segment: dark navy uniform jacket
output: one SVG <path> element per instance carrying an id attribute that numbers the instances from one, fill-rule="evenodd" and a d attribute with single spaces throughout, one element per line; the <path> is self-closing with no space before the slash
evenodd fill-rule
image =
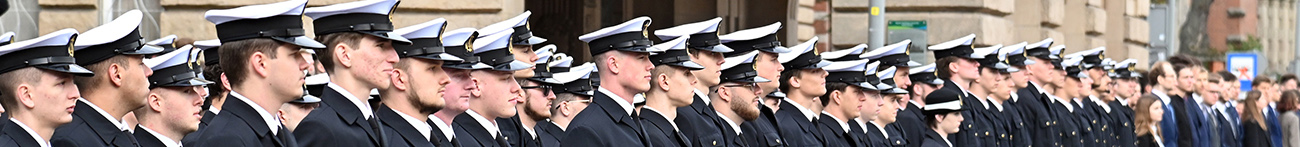
<path id="1" fill-rule="evenodd" d="M 1060 131 L 1054 127 L 1054 123 L 1058 123 L 1052 115 L 1053 110 L 1049 104 L 1053 104 L 1053 100 L 1041 91 L 1039 91 L 1037 84 L 1031 82 L 1028 87 L 1020 89 L 1016 92 L 1017 98 L 1008 103 L 1016 107 L 1025 123 L 1031 136 L 1040 136 L 1038 137 L 1028 137 L 1030 136 L 1019 137 L 1030 141 L 1033 146 L 1056 146 L 1060 144 L 1059 138 L 1053 137 L 1040 137 L 1043 136 L 1057 136 Z"/>
<path id="2" fill-rule="evenodd" d="M 787 100 L 781 103 L 779 109 L 775 114 L 777 121 L 781 126 L 778 128 L 789 146 L 800 147 L 810 147 L 823 146 L 821 143 L 822 136 L 821 132 L 817 130 L 817 123 L 807 119 L 807 118 L 801 111 L 796 108 L 794 103 Z"/>
<path id="3" fill-rule="evenodd" d="M 109 120 L 102 115 L 88 104 L 81 100 L 77 100 L 76 106 L 72 115 L 74 119 L 69 123 L 65 124 L 57 128 L 50 140 L 51 146 L 98 147 L 135 147 L 139 145 L 130 132 L 123 131 L 112 123 L 121 120 Z"/>
<path id="4" fill-rule="evenodd" d="M 846 122 L 839 122 L 844 120 L 843 119 L 839 120 L 833 119 L 831 115 L 830 115 L 824 113 L 820 115 L 817 123 L 819 124 L 818 129 L 824 136 L 822 144 L 828 147 L 851 147 L 857 145 L 858 143 L 852 141 L 855 141 L 854 135 L 851 135 L 852 131 L 842 125 L 846 124 Z"/>
<path id="5" fill-rule="evenodd" d="M 678 115 L 673 121 L 682 129 L 682 133 L 693 143 L 692 147 L 711 147 L 722 146 L 718 144 L 724 143 L 722 131 L 723 123 L 718 116 L 711 104 L 706 104 L 703 99 L 710 99 L 705 95 L 696 94 L 691 105 L 677 108 Z"/>
<path id="6" fill-rule="evenodd" d="M 775 118 L 775 111 L 765 105 L 757 106 L 760 113 L 760 116 L 754 120 L 748 121 L 739 125 L 743 131 L 748 133 L 743 134 L 745 139 L 744 141 L 754 147 L 772 147 L 787 146 L 784 139 L 780 135 L 780 130 L 777 129 L 778 124 Z"/>
<path id="7" fill-rule="evenodd" d="M 922 113 L 920 107 L 910 101 L 905 109 L 899 112 L 897 117 L 896 122 L 890 124 L 896 124 L 900 129 L 903 135 L 902 139 L 905 139 L 908 143 L 903 145 L 903 147 L 919 147 L 924 137 L 924 131 L 927 130 L 924 119 L 925 117 Z"/>
<path id="8" fill-rule="evenodd" d="M 305 146 L 339 146 L 362 147 L 374 147 L 381 146 L 385 139 L 383 137 L 380 124 L 374 124 L 380 120 L 370 120 L 365 117 L 361 111 L 374 111 L 360 109 L 348 98 L 343 95 L 336 89 L 324 86 L 321 98 L 320 106 L 308 114 L 298 125 L 296 131 L 293 132 L 298 142 Z"/>
<path id="9" fill-rule="evenodd" d="M 387 141 L 386 145 L 390 147 L 431 147 L 435 146 L 431 140 L 434 133 L 442 134 L 439 132 L 430 132 L 431 137 L 427 139 L 411 124 L 396 111 L 385 105 L 381 104 L 375 115 L 378 115 L 384 127 L 383 131 L 384 131 Z M 431 128 L 436 127 L 432 124 L 428 124 Z M 427 124 L 427 120 L 425 121 L 419 121 Z"/>
<path id="10" fill-rule="evenodd" d="M 6 118 L 5 119 L 4 123 L 2 128 L 10 128 L 0 131 L 0 146 L 11 147 L 35 147 L 40 145 L 35 138 L 32 137 L 26 130 L 21 128 L 18 124 Z"/>
<path id="11" fill-rule="evenodd" d="M 640 118 L 639 120 L 641 124 L 645 129 L 647 141 L 656 146 L 661 147 L 689 147 L 690 145 L 689 141 L 671 124 L 669 120 L 660 113 L 648 107 L 643 107 L 640 111 Z"/>
<path id="12" fill-rule="evenodd" d="M 495 126 L 484 126 L 480 123 L 472 116 L 470 116 L 471 111 L 468 111 L 459 115 L 454 118 L 452 127 L 457 137 L 456 138 L 462 147 L 510 147 L 508 141 L 512 139 L 504 136 L 506 134 L 497 134 L 500 136 L 494 136 L 485 128 L 490 127 L 497 127 Z M 484 118 L 488 120 L 492 118 Z"/>
<path id="13" fill-rule="evenodd" d="M 254 104 L 248 104 L 236 98 L 234 93 L 228 96 L 221 109 L 222 113 L 216 116 L 210 124 L 196 134 L 192 133 L 191 136 L 197 135 L 194 143 L 187 142 L 183 142 L 184 145 L 190 147 L 218 147 L 241 146 L 274 147 L 299 147 L 293 134 L 285 128 L 270 128 L 267 123 L 253 107 Z M 276 129 L 279 131 L 273 133 L 271 129 Z"/>
<path id="14" fill-rule="evenodd" d="M 537 131 L 539 140 L 542 142 L 542 147 L 558 147 L 560 144 L 560 140 L 563 140 L 565 138 L 566 134 L 563 129 L 558 126 L 552 122 L 546 121 L 539 121 L 534 129 Z M 681 117 L 680 115 L 677 117 Z"/>
<path id="15" fill-rule="evenodd" d="M 575 117 L 566 130 L 568 134 L 564 140 L 562 146 L 603 146 L 608 147 L 612 146 L 631 147 L 646 146 L 638 132 L 642 131 L 634 118 L 628 114 L 630 113 L 615 101 L 625 101 L 622 99 L 616 99 L 604 92 L 596 92 L 592 99 L 592 103 Z"/>

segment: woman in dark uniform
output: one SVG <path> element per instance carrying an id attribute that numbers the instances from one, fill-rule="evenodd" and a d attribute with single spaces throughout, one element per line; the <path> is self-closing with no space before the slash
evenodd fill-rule
<path id="1" fill-rule="evenodd" d="M 926 100 L 927 105 L 923 108 L 923 113 L 926 117 L 925 119 L 929 128 L 924 135 L 924 139 L 921 144 L 922 147 L 953 147 L 952 142 L 949 142 L 948 135 L 960 131 L 959 125 L 964 119 L 961 114 L 962 108 L 960 99 L 964 94 L 952 91 L 935 91 L 927 96 Z"/>
<path id="2" fill-rule="evenodd" d="M 1160 122 L 1164 116 L 1163 104 L 1159 99 L 1153 95 L 1144 95 L 1137 100 L 1137 102 L 1132 109 L 1135 110 L 1134 127 L 1135 132 L 1138 136 L 1136 142 L 1132 143 L 1138 147 L 1164 147 L 1160 134 Z"/>

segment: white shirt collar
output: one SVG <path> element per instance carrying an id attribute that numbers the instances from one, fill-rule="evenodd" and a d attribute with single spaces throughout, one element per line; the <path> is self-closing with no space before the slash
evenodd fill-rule
<path id="1" fill-rule="evenodd" d="M 110 114 L 98 107 L 94 104 L 83 98 L 77 98 L 77 102 L 78 101 L 85 103 L 102 116 L 118 128 L 119 131 L 124 131 L 128 130 L 128 127 L 119 119 L 115 118 Z"/>
<path id="2" fill-rule="evenodd" d="M 824 111 L 822 113 L 834 120 L 835 123 L 841 126 L 842 130 L 846 133 L 850 132 L 849 131 L 849 127 L 846 123 L 846 122 L 839 119 L 833 115 L 830 114 Z"/>
<path id="3" fill-rule="evenodd" d="M 989 96 L 985 96 L 987 97 L 983 100 L 979 100 L 977 99 L 981 105 L 983 105 L 985 109 L 989 109 L 992 107 L 990 106 L 988 101 L 993 99 L 989 98 L 989 97 L 993 97 L 991 95 Z"/>
<path id="4" fill-rule="evenodd" d="M 1166 105 L 1170 104 L 1170 100 L 1169 96 L 1162 91 L 1158 89 L 1152 89 L 1152 94 L 1157 96 L 1157 97 L 1161 99 L 1162 103 L 1163 103 Z"/>
<path id="5" fill-rule="evenodd" d="M 1010 94 L 1010 100 L 1014 102 L 1018 102 L 1018 94 L 1012 93 L 1014 94 Z"/>
<path id="6" fill-rule="evenodd" d="M 208 110 L 214 114 L 219 114 L 220 112 L 220 108 L 218 108 L 214 106 L 209 106 L 209 109 Z"/>
<path id="7" fill-rule="evenodd" d="M 429 116 L 431 121 L 433 122 L 433 126 L 434 126 L 438 127 L 443 134 L 448 137 L 448 140 L 453 139 L 455 138 L 455 134 L 451 127 L 437 116 L 430 114 Z"/>
<path id="8" fill-rule="evenodd" d="M 471 117 L 490 133 L 490 135 L 495 137 L 496 135 L 500 133 L 497 125 L 491 121 L 488 120 L 475 112 L 475 111 L 471 110 L 467 110 L 465 113 L 469 114 Z"/>
<path id="9" fill-rule="evenodd" d="M 1158 128 L 1157 124 L 1152 124 L 1151 126 L 1150 124 L 1150 129 L 1153 130 L 1159 130 L 1159 126 Z M 1164 147 L 1163 142 L 1164 141 L 1155 141 L 1159 147 Z M 1162 140 L 1160 136 L 1161 135 L 1152 135 L 1154 138 L 1154 140 Z"/>
<path id="10" fill-rule="evenodd" d="M 731 120 L 720 112 L 714 112 L 718 114 L 719 118 L 723 119 L 732 129 L 737 135 L 740 135 L 742 132 L 741 128 L 735 122 Z"/>
<path id="11" fill-rule="evenodd" d="M 1193 100 L 1198 104 L 1203 104 L 1203 100 L 1201 96 L 1199 94 L 1193 93 L 1192 96 Z"/>
<path id="12" fill-rule="evenodd" d="M 406 114 L 399 112 L 396 113 L 403 118 L 417 130 L 427 140 L 430 139 L 432 126 L 429 125 L 427 121 L 422 121 L 415 118 Z"/>
<path id="13" fill-rule="evenodd" d="M 1028 82 L 1035 87 L 1035 89 L 1041 93 L 1046 94 L 1047 94 L 1047 91 L 1045 89 L 1044 90 L 1040 84 L 1036 84 L 1035 82 L 1031 81 Z"/>
<path id="14" fill-rule="evenodd" d="M 20 121 L 17 121 L 19 120 L 13 118 L 9 118 L 10 120 L 19 126 L 23 129 L 38 143 L 40 147 L 50 147 L 50 144 L 47 139 L 46 139 L 38 134 L 32 129 Z M 12 129 L 14 128 L 9 128 Z"/>
<path id="15" fill-rule="evenodd" d="M 281 122 L 268 111 L 259 106 L 255 103 L 249 99 L 234 91 L 231 91 L 228 95 L 232 96 L 248 105 L 253 108 L 255 112 L 257 112 L 264 121 L 273 134 L 278 134 L 279 128 L 281 126 Z"/>
<path id="16" fill-rule="evenodd" d="M 885 138 L 887 138 L 889 137 L 888 132 L 884 130 L 885 125 L 879 124 L 873 121 L 868 123 L 872 123 L 876 128 L 874 129 L 878 129 Z M 864 126 L 864 130 L 869 128 L 865 128 Z"/>
<path id="17" fill-rule="evenodd" d="M 369 111 L 367 110 L 372 110 L 369 105 L 363 103 L 366 99 L 360 99 L 356 97 L 351 92 L 332 82 L 328 82 L 327 86 L 346 98 L 356 106 L 366 119 L 370 119 L 374 112 Z"/>
<path id="18" fill-rule="evenodd" d="M 784 98 L 784 100 L 790 103 L 806 117 L 808 121 L 812 122 L 811 121 L 818 117 L 817 113 L 815 113 L 808 109 L 804 107 L 800 104 L 788 98 Z"/>
<path id="19" fill-rule="evenodd" d="M 1001 102 L 999 102 L 996 100 L 991 96 L 988 98 L 986 98 L 987 103 L 992 103 L 990 104 L 985 104 L 986 106 L 990 105 L 997 109 L 1000 112 L 1004 110 L 1005 109 L 1001 106 Z"/>
<path id="20" fill-rule="evenodd" d="M 551 123 L 556 126 L 558 127 L 556 128 L 560 128 L 561 131 L 565 131 L 567 130 L 566 126 L 561 126 L 560 124 L 553 122 L 555 121 L 550 121 L 549 118 L 547 122 Z"/>
<path id="21" fill-rule="evenodd" d="M 141 128 L 150 134 L 154 136 L 158 140 L 163 143 L 165 147 L 180 147 L 181 143 L 166 136 L 160 134 L 147 127 L 141 125 L 136 127 Z"/>
<path id="22" fill-rule="evenodd" d="M 665 116 L 664 114 L 657 110 L 650 107 L 643 107 L 642 108 L 651 111 L 649 112 L 654 112 L 654 114 L 657 114 L 661 116 Z M 681 131 L 672 119 L 669 119 L 668 123 L 672 126 L 674 130 L 679 132 Z"/>
<path id="23" fill-rule="evenodd" d="M 1059 99 L 1061 98 L 1052 95 L 1048 95 L 1048 97 L 1052 99 L 1054 101 L 1066 107 L 1068 111 L 1073 112 L 1073 108 L 1075 108 L 1067 102 L 1062 100 Z"/>
<path id="24" fill-rule="evenodd" d="M 606 95 L 614 101 L 621 107 L 625 110 L 627 116 L 631 116 L 634 111 L 633 112 L 634 107 L 631 103 L 610 91 L 602 87 L 603 88 L 598 88 L 598 91 L 605 94 Z"/>
<path id="25" fill-rule="evenodd" d="M 1117 100 L 1119 104 L 1120 103 L 1123 106 L 1128 106 L 1127 101 L 1128 100 L 1124 98 L 1119 96 L 1115 96 L 1116 102 Z"/>
<path id="26" fill-rule="evenodd" d="M 711 104 L 711 99 L 707 93 L 705 93 L 698 89 L 694 89 L 693 91 L 695 95 L 701 98 L 705 105 Z"/>
<path id="27" fill-rule="evenodd" d="M 865 129 L 866 128 L 868 127 L 865 125 L 867 122 L 862 120 L 860 117 L 858 118 L 854 118 L 855 122 L 856 121 L 860 128 L 865 128 L 861 130 L 863 131 L 861 132 L 865 133 L 870 132 Z"/>
<path id="28" fill-rule="evenodd" d="M 1111 112 L 1111 110 L 1109 106 L 1108 106 L 1106 102 L 1095 96 L 1090 95 L 1089 98 L 1092 102 L 1093 100 L 1098 105 L 1104 109 L 1107 113 Z"/>

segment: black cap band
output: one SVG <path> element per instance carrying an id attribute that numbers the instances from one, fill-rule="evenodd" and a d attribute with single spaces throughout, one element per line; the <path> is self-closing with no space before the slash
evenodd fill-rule
<path id="1" fill-rule="evenodd" d="M 773 49 L 782 46 L 780 42 L 777 38 L 775 34 L 771 34 L 758 38 L 749 40 L 737 41 L 725 43 L 728 47 L 731 47 L 734 51 L 732 52 L 724 53 L 724 56 L 729 57 L 737 56 L 742 55 L 751 51 L 757 50 L 769 52 L 773 52 Z"/>
<path id="2" fill-rule="evenodd" d="M 392 31 L 394 27 L 392 25 L 388 15 L 383 14 L 363 13 L 349 13 L 347 14 L 343 14 L 333 15 L 315 19 L 313 22 L 315 29 L 314 31 L 317 36 L 333 33 L 344 32 L 367 31 Z"/>
<path id="3" fill-rule="evenodd" d="M 704 33 L 699 33 L 690 35 L 690 38 L 688 38 L 686 43 L 689 48 L 710 48 L 719 44 L 721 44 L 716 32 L 706 32 Z"/>
<path id="4" fill-rule="evenodd" d="M 302 28 L 302 15 L 281 15 L 257 19 L 248 19 L 236 20 L 216 25 L 218 38 L 224 43 L 254 38 L 288 37 L 302 36 L 306 34 Z"/>
<path id="5" fill-rule="evenodd" d="M 653 45 L 653 42 L 646 38 L 642 31 L 636 31 L 634 32 L 626 32 L 612 35 L 593 40 L 588 43 L 592 55 L 598 55 L 613 50 L 642 50 Z"/>

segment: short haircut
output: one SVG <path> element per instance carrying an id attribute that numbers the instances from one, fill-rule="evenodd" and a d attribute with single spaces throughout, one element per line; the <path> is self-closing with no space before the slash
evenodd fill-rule
<path id="1" fill-rule="evenodd" d="M 1182 64 L 1170 64 L 1173 65 L 1173 69 L 1176 75 L 1177 74 L 1184 74 L 1178 72 L 1185 69 L 1189 69 L 1194 68 L 1194 66 Z M 1192 71 L 1194 72 L 1190 72 L 1190 73 L 1195 74 L 1196 71 Z M 1193 69 L 1191 70 L 1195 70 L 1197 69 Z"/>
<path id="2" fill-rule="evenodd" d="M 830 93 L 834 91 L 840 91 L 843 93 L 847 93 L 848 88 L 850 85 L 846 83 L 838 82 L 827 82 L 826 87 L 827 92 L 818 98 L 822 99 L 821 100 L 821 105 L 824 106 L 828 105 L 830 101 Z"/>
<path id="3" fill-rule="evenodd" d="M 1251 84 L 1252 87 L 1256 87 L 1260 86 L 1264 84 L 1268 84 L 1272 83 L 1272 80 L 1270 78 L 1261 76 L 1253 80 Z"/>
<path id="4" fill-rule="evenodd" d="M 360 33 L 354 32 L 337 32 L 318 36 L 317 39 L 327 47 L 325 49 L 317 50 L 319 55 L 318 58 L 320 62 L 317 63 L 323 66 L 327 73 L 333 73 L 332 70 L 334 66 L 335 61 L 333 55 L 333 50 L 336 45 L 341 43 L 353 47 L 352 51 L 360 48 L 359 46 L 360 40 L 366 37 L 365 35 Z"/>
<path id="5" fill-rule="evenodd" d="M 220 61 L 219 66 L 226 69 L 224 72 L 230 85 L 235 86 L 241 84 L 251 72 L 248 66 L 248 60 L 255 52 L 261 52 L 271 59 L 277 58 L 278 49 L 281 44 L 280 42 L 267 38 L 255 38 L 223 43 L 220 48 L 223 51 L 219 52 Z"/>
<path id="6" fill-rule="evenodd" d="M 41 82 L 41 75 L 43 71 L 38 68 L 23 68 L 6 73 L 0 74 L 0 90 L 0 105 L 8 112 L 12 112 L 17 109 L 17 94 L 11 93 L 15 91 L 19 84 L 26 83 L 33 84 Z"/>
<path id="7" fill-rule="evenodd" d="M 128 65 L 128 58 L 132 58 L 135 56 L 120 55 L 116 55 L 103 61 L 85 66 L 88 70 L 99 73 L 89 77 L 75 76 L 74 79 L 74 83 L 79 87 L 79 91 L 83 93 L 87 90 L 94 89 L 93 87 L 100 85 L 105 80 L 98 80 L 108 76 L 107 72 L 111 64 L 117 64 L 124 69 L 129 70 L 134 65 Z"/>
<path id="8" fill-rule="evenodd" d="M 778 89 L 781 91 L 786 92 L 790 92 L 790 88 L 792 87 L 788 81 L 794 77 L 801 76 L 804 69 L 798 69 L 790 70 L 789 69 L 781 71 L 779 78 L 779 85 Z"/>
<path id="9" fill-rule="evenodd" d="M 1284 83 L 1288 81 L 1297 80 L 1297 76 L 1294 74 L 1287 74 L 1282 76 L 1281 76 L 1278 81 L 1278 83 Z M 1297 84 L 1300 84 L 1300 81 L 1297 81 Z M 1294 85 L 1296 86 L 1300 86 L 1300 85 Z"/>
<path id="10" fill-rule="evenodd" d="M 1216 84 L 1219 84 L 1220 82 L 1224 82 L 1222 76 L 1218 74 L 1208 74 L 1207 77 L 1208 82 Z"/>
<path id="11" fill-rule="evenodd" d="M 1237 76 L 1228 71 L 1220 71 L 1216 73 L 1219 74 L 1223 79 L 1223 81 L 1231 82 L 1235 82 L 1238 81 Z"/>
<path id="12" fill-rule="evenodd" d="M 1180 65 L 1185 66 L 1201 66 L 1201 64 L 1200 60 L 1196 58 L 1186 54 L 1181 54 L 1168 58 L 1167 61 L 1171 64 L 1172 64 L 1176 66 Z M 1174 70 L 1178 70 L 1180 69 L 1176 69 Z"/>
<path id="13" fill-rule="evenodd" d="M 1159 85 L 1159 81 L 1158 79 L 1166 74 L 1166 70 L 1162 70 L 1168 66 L 1172 66 L 1169 63 L 1165 62 L 1157 62 L 1151 69 L 1151 70 L 1146 77 L 1151 80 L 1148 80 L 1149 84 L 1154 85 Z M 1175 71 L 1173 72 L 1176 72 L 1176 68 Z"/>
<path id="14" fill-rule="evenodd" d="M 670 77 L 675 76 L 684 72 L 689 69 L 687 69 L 676 67 L 668 67 L 672 65 L 664 65 L 658 65 L 650 71 L 651 73 L 651 84 L 650 82 L 651 89 L 660 88 L 658 83 L 665 80 L 659 76 L 661 73 Z"/>
<path id="15" fill-rule="evenodd" d="M 951 57 L 946 57 L 938 59 L 936 62 L 937 66 L 936 65 L 937 70 L 936 73 L 939 78 L 944 80 L 948 80 L 952 76 L 950 72 L 953 72 L 948 68 L 954 63 L 961 59 L 959 57 L 955 57 L 949 56 Z"/>

